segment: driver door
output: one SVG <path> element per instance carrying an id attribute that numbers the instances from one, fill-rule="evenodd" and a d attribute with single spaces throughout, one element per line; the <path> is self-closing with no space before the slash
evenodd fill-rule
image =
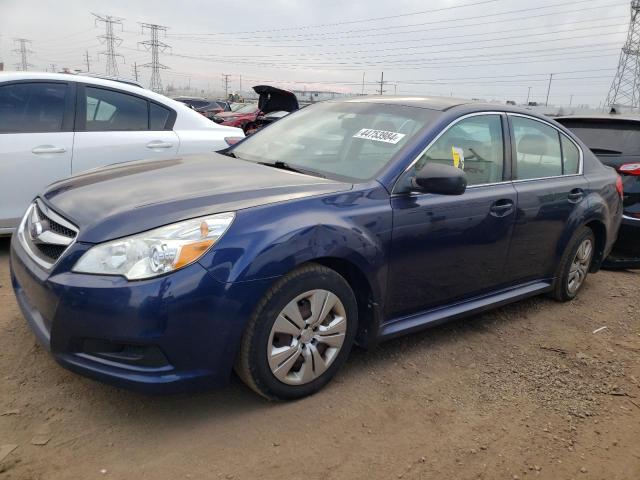
<path id="1" fill-rule="evenodd" d="M 486 113 L 463 117 L 445 129 L 398 182 L 391 198 L 393 213 L 393 227 L 385 318 L 393 318 L 426 310 L 493 290 L 504 284 L 503 275 L 515 218 L 517 196 L 509 177 L 509 150 L 505 148 L 505 140 L 508 136 L 505 116 L 497 113 Z M 410 179 L 427 162 L 452 164 L 465 171 L 468 182 L 467 192 L 458 196 L 448 196 L 410 191 Z"/>

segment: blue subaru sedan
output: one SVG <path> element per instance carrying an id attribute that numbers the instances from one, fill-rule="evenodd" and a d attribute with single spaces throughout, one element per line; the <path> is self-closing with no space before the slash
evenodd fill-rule
<path id="1" fill-rule="evenodd" d="M 589 272 L 596 272 L 613 245 L 622 218 L 621 183 L 616 171 L 603 165 L 572 133 L 550 119 L 508 106 L 479 104 L 451 99 L 382 96 L 320 103 L 293 113 L 220 154 L 111 166 L 54 183 L 31 203 L 11 244 L 12 282 L 21 310 L 38 339 L 62 365 L 78 373 L 120 386 L 156 393 L 225 385 L 234 369 L 249 387 L 269 399 L 293 399 L 312 394 L 327 384 L 345 362 L 354 344 L 371 347 L 377 342 L 538 294 L 549 294 L 560 302 L 574 299 Z"/>

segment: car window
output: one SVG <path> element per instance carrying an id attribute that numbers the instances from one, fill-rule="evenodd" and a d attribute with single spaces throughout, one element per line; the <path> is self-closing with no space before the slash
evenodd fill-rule
<path id="1" fill-rule="evenodd" d="M 466 174 L 468 185 L 479 185 L 499 182 L 503 180 L 504 158 L 504 148 L 502 126 L 500 114 L 488 114 L 469 117 L 458 122 L 446 130 L 420 157 L 404 181 L 408 180 L 428 162 L 432 162 L 455 166 L 464 170 Z"/>
<path id="2" fill-rule="evenodd" d="M 511 118 L 515 143 L 516 155 L 516 179 L 530 179 L 551 177 L 562 175 L 562 160 L 559 135 L 559 131 L 552 127 L 539 121 L 523 117 L 513 116 Z"/>
<path id="3" fill-rule="evenodd" d="M 564 169 L 563 173 L 568 175 L 571 174 L 575 174 L 579 173 L 580 152 L 574 143 L 565 135 L 561 133 L 561 139 Z"/>
<path id="4" fill-rule="evenodd" d="M 438 111 L 422 108 L 361 102 L 332 103 L 328 102 L 309 106 L 275 121 L 268 127 L 251 136 L 234 148 L 233 152 L 238 158 L 265 163 L 285 162 L 291 167 L 314 171 L 326 176 L 359 181 L 370 179 L 394 158 L 395 154 L 408 144 L 414 135 L 442 114 Z"/>
<path id="5" fill-rule="evenodd" d="M 615 119 L 597 119 L 599 118 L 575 119 L 568 118 L 559 120 L 563 125 L 569 129 L 591 149 L 598 151 L 598 154 L 625 155 L 636 155 L 640 154 L 640 124 L 635 121 L 630 121 Z"/>
<path id="6" fill-rule="evenodd" d="M 170 110 L 159 105 L 154 103 L 150 103 L 149 112 L 149 126 L 150 130 L 162 130 L 166 128 L 167 124 L 170 114 Z"/>
<path id="7" fill-rule="evenodd" d="M 19 83 L 0 86 L 0 133 L 49 132 L 58 132 L 62 130 L 66 99 L 67 85 L 60 83 L 51 83 L 37 82 L 35 83 Z"/>
<path id="8" fill-rule="evenodd" d="M 115 131 L 148 130 L 149 120 L 149 114 L 146 100 L 135 96 L 100 88 L 85 87 L 87 108 L 86 123 L 86 131 Z"/>

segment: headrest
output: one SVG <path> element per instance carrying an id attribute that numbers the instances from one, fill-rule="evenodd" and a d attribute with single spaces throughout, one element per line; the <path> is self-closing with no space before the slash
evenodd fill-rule
<path id="1" fill-rule="evenodd" d="M 547 155 L 549 149 L 549 140 L 546 136 L 538 134 L 526 134 L 519 140 L 517 147 L 517 152 L 522 154 L 543 155 Z"/>

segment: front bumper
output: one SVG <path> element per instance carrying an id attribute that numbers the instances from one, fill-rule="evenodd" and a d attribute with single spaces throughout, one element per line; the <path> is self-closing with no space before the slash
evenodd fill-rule
<path id="1" fill-rule="evenodd" d="M 70 272 L 72 264 L 91 246 L 78 243 L 73 245 L 51 272 L 47 272 L 31 260 L 14 236 L 11 247 L 11 279 L 18 303 L 24 316 L 39 341 L 61 365 L 80 374 L 118 386 L 153 393 L 165 393 L 215 387 L 226 384 L 230 377 L 244 328 L 254 306 L 268 286 L 269 280 L 228 284 L 216 281 L 198 262 L 161 278 L 132 282 L 120 277 L 78 274 Z"/>

